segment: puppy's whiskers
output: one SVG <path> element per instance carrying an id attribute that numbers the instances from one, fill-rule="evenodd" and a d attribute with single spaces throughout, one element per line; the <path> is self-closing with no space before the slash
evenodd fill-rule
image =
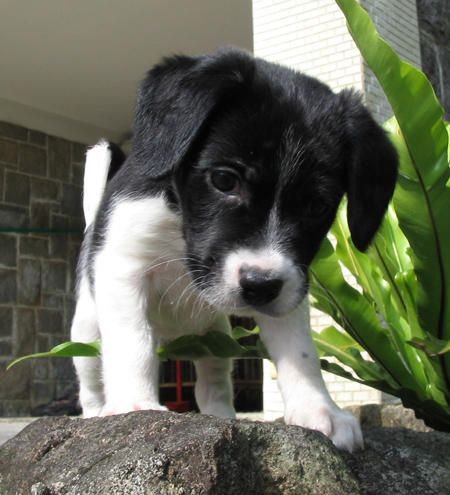
<path id="1" fill-rule="evenodd" d="M 189 283 L 183 290 L 178 299 L 177 305 L 175 307 L 175 315 L 177 318 L 179 310 L 182 306 L 186 307 L 188 305 L 190 298 L 195 296 L 200 297 L 196 286 L 196 282 L 193 278 Z M 189 273 L 191 276 L 195 273 L 201 273 L 201 270 L 194 270 Z M 186 299 L 184 302 L 183 300 L 186 294 Z M 191 319 L 192 317 L 192 310 L 191 312 Z M 195 301 L 194 304 L 195 306 Z"/>
<path id="2" fill-rule="evenodd" d="M 164 300 L 168 295 L 171 289 L 185 277 L 190 275 L 190 273 L 188 272 L 184 272 L 184 273 L 178 276 L 167 288 L 161 296 L 159 301 L 158 308 L 158 312 L 160 315 L 162 306 Z M 172 304 L 172 302 L 169 303 Z"/>

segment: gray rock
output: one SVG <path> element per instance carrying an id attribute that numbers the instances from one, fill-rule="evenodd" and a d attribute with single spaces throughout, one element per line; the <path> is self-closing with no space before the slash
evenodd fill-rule
<path id="1" fill-rule="evenodd" d="M 350 406 L 346 408 L 348 410 L 359 419 L 362 426 L 377 426 L 394 427 L 407 428 L 412 430 L 425 432 L 432 431 L 421 419 L 417 419 L 413 410 L 404 408 L 400 405 L 386 404 L 364 404 L 366 405 Z"/>
<path id="2" fill-rule="evenodd" d="M 336 449 L 319 433 L 281 425 L 225 420 L 194 414 L 182 415 L 149 411 L 118 416 L 85 420 L 63 417 L 42 419 L 29 426 L 0 449 L 0 493 L 5 495 L 31 492 L 55 494 L 210 494 L 293 494 L 342 495 L 359 493 L 357 482 Z"/>
<path id="3" fill-rule="evenodd" d="M 448 495 L 450 491 L 450 465 L 448 461 L 450 450 L 450 434 L 434 432 L 418 432 L 402 428 L 387 428 L 373 427 L 364 429 L 365 437 L 365 450 L 354 456 L 347 456 L 347 463 L 352 469 L 360 483 L 361 493 L 367 495 Z"/>
<path id="4" fill-rule="evenodd" d="M 181 415 L 154 411 L 145 411 L 125 415 L 91 419 L 47 418 L 34 422 L 0 449 L 0 493 L 7 495 L 16 493 L 67 494 L 165 494 L 227 494 L 307 494 L 311 495 L 382 494 L 447 494 L 450 483 L 450 469 L 447 459 L 450 448 L 450 435 L 433 432 L 415 432 L 407 429 L 371 427 L 365 431 L 366 449 L 351 455 L 337 451 L 328 439 L 319 433 L 283 424 L 225 420 L 194 414 Z"/>

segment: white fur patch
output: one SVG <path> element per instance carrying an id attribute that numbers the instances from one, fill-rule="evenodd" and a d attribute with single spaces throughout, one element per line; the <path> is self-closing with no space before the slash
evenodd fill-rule
<path id="1" fill-rule="evenodd" d="M 278 318 L 273 318 L 263 315 L 255 317 L 261 329 L 261 337 L 277 369 L 279 386 L 285 406 L 285 423 L 292 424 L 318 430 L 330 437 L 333 442 L 337 447 L 352 451 L 363 446 L 362 434 L 358 421 L 349 412 L 341 410 L 333 401 L 326 388 L 321 372 L 318 356 L 311 336 L 308 299 L 306 297 L 298 308 L 288 315 Z"/>
<path id="2" fill-rule="evenodd" d="M 161 196 L 136 200 L 124 199 L 113 205 L 105 234 L 105 243 L 96 256 L 94 266 L 94 278 L 95 310 L 86 316 L 86 310 L 91 308 L 86 292 L 83 288 L 77 307 L 79 317 L 75 318 L 71 334 L 79 340 L 86 340 L 91 328 L 97 327 L 102 339 L 102 360 L 103 390 L 98 389 L 99 376 L 89 372 L 84 361 L 76 362 L 79 377 L 83 382 L 82 389 L 97 390 L 97 397 L 85 394 L 81 397 L 86 415 L 99 414 L 105 415 L 150 408 L 159 409 L 158 396 L 159 387 L 158 376 L 159 361 L 155 354 L 155 348 L 161 339 L 172 339 L 183 333 L 201 333 L 211 329 L 229 332 L 229 324 L 224 315 L 216 313 L 199 298 L 184 264 L 185 248 L 181 233 L 180 218 L 168 208 L 165 198 Z M 214 391 L 217 387 L 231 387 L 229 366 L 218 368 L 219 382 L 210 383 L 207 377 L 200 377 L 200 388 L 205 406 L 209 411 L 228 412 L 234 415 L 230 394 L 221 395 L 220 390 Z M 104 405 L 100 412 L 95 412 L 90 404 L 101 404 L 104 400 Z M 223 399 L 221 404 L 215 402 L 214 397 Z"/>
<path id="3" fill-rule="evenodd" d="M 256 267 L 265 271 L 270 271 L 275 277 L 283 280 L 283 287 L 279 296 L 264 309 L 262 311 L 266 311 L 274 315 L 283 314 L 294 309 L 298 302 L 298 295 L 302 290 L 305 280 L 290 258 L 281 251 L 275 247 L 269 247 L 254 250 L 244 249 L 239 249 L 231 253 L 226 257 L 223 268 L 222 279 L 216 289 L 217 295 L 217 300 L 222 300 L 223 306 L 238 310 L 240 312 L 253 314 L 255 311 L 244 306 L 239 295 L 240 290 L 239 277 L 240 268 L 246 265 Z"/>
<path id="4" fill-rule="evenodd" d="M 83 198 L 83 209 L 85 218 L 86 230 L 92 222 L 95 217 L 103 195 L 107 180 L 108 173 L 111 161 L 111 152 L 107 141 L 101 141 L 87 151 L 84 175 Z"/>

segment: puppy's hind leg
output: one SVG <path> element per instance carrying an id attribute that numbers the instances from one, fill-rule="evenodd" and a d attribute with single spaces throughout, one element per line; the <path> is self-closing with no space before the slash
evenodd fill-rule
<path id="1" fill-rule="evenodd" d="M 235 418 L 236 415 L 233 403 L 233 388 L 231 376 L 232 368 L 232 360 L 219 358 L 205 358 L 194 361 L 197 378 L 195 386 L 195 397 L 201 413 L 212 415 L 224 418 Z M 231 329 L 227 318 L 223 316 L 219 323 L 214 326 L 214 330 L 222 331 L 229 333 Z"/>
<path id="2" fill-rule="evenodd" d="M 102 368 L 101 359 L 96 357 L 75 357 L 74 362 L 80 384 L 79 398 L 84 418 L 93 417 L 99 415 L 104 405 L 104 396 L 102 378 Z M 74 342 L 91 342 L 100 339 L 100 335 L 97 321 L 95 305 L 94 301 L 91 295 L 87 281 L 82 280 L 80 285 L 79 296 L 71 329 L 71 340 Z"/>

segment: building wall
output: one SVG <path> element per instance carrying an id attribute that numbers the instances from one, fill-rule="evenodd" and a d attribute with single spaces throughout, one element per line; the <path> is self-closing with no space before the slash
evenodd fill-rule
<path id="1" fill-rule="evenodd" d="M 418 16 L 421 46 L 422 63 L 424 72 L 430 79 L 436 92 L 437 96 L 444 108 L 446 119 L 450 121 L 450 2 L 447 0 L 417 0 Z"/>
<path id="2" fill-rule="evenodd" d="M 334 1 L 333 0 L 253 0 L 254 54 L 274 62 L 281 63 L 320 79 L 328 84 L 335 90 L 351 87 L 361 90 L 363 84 L 360 55 L 347 30 L 344 17 Z"/>
<path id="3" fill-rule="evenodd" d="M 31 353 L 44 351 L 68 339 L 68 330 L 73 311 L 74 271 L 83 228 L 81 212 L 81 187 L 85 146 L 8 123 L 0 122 L 0 416 L 28 414 L 37 406 L 64 396 L 76 387 L 70 360 L 35 360 L 19 364 L 6 373 L 5 367 L 13 358 Z"/>

